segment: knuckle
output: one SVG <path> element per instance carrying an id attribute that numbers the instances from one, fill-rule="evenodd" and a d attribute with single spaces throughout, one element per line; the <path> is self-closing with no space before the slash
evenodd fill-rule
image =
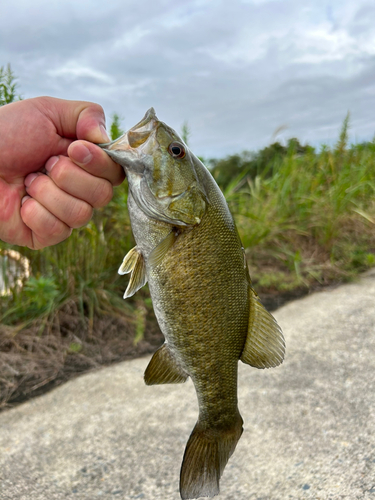
<path id="1" fill-rule="evenodd" d="M 38 174 L 37 176 L 29 186 L 26 191 L 34 197 L 36 196 L 43 191 L 46 186 L 46 183 L 48 183 L 48 178 L 46 175 L 42 174 Z"/>
<path id="2" fill-rule="evenodd" d="M 99 104 L 98 103 L 90 102 L 86 109 L 90 110 L 88 111 L 95 114 L 102 114 L 104 117 L 104 111 L 103 107 Z"/>
<path id="3" fill-rule="evenodd" d="M 38 214 L 39 210 L 38 203 L 32 198 L 28 200 L 22 205 L 21 210 L 21 215 L 23 220 L 27 226 L 32 228 L 33 223 L 38 219 Z"/>
<path id="4" fill-rule="evenodd" d="M 70 221 L 69 225 L 74 228 L 80 227 L 88 223 L 92 216 L 93 210 L 92 206 L 80 200 L 73 206 L 71 213 Z"/>
<path id="5" fill-rule="evenodd" d="M 30 200 L 22 206 L 22 218 L 27 225 L 33 232 L 33 248 L 38 249 L 55 244 L 67 238 L 70 233 L 70 228 L 63 222 L 48 211 L 35 200 Z"/>
<path id="6" fill-rule="evenodd" d="M 104 111 L 103 107 L 99 104 L 97 103 L 93 103 L 93 106 L 96 111 L 104 116 Z"/>
<path id="7" fill-rule="evenodd" d="M 63 241 L 69 237 L 72 231 L 73 230 L 60 221 L 56 221 L 56 223 L 51 225 L 48 233 L 40 234 L 33 233 L 33 237 L 34 249 L 41 249 L 47 247 L 52 246 L 59 243 Z"/>
<path id="8" fill-rule="evenodd" d="M 106 206 L 112 198 L 113 194 L 113 187 L 109 181 L 102 180 L 98 183 L 96 188 L 93 193 L 93 206 L 96 208 Z"/>
<path id="9" fill-rule="evenodd" d="M 46 232 L 50 236 L 54 237 L 55 238 L 59 238 L 61 242 L 64 236 L 69 230 L 65 224 L 61 221 L 55 217 L 51 217 L 46 225 Z"/>
<path id="10" fill-rule="evenodd" d="M 53 169 L 51 173 L 51 178 L 52 176 L 53 180 L 58 186 L 65 185 L 68 176 L 68 172 L 66 167 L 67 166 L 61 163 L 63 162 L 58 162 L 56 166 Z"/>

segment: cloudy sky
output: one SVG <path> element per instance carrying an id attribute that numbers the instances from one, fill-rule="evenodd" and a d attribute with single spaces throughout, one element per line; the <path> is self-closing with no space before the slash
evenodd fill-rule
<path id="1" fill-rule="evenodd" d="M 150 106 L 154 106 L 160 119 L 180 131 L 182 123 L 187 119 L 191 132 L 190 146 L 197 154 L 207 157 L 218 157 L 245 149 L 255 150 L 268 144 L 276 138 L 282 142 L 293 136 L 315 145 L 336 141 L 340 126 L 347 112 L 351 113 L 351 137 L 352 141 L 371 140 L 375 133 L 375 6 L 374 0 L 136 0 L 32 0 L 2 0 L 0 19 L 0 67 L 10 63 L 19 80 L 19 89 L 24 98 L 47 95 L 70 99 L 92 100 L 103 105 L 109 122 L 114 111 L 121 115 L 124 129 L 133 126 Z"/>

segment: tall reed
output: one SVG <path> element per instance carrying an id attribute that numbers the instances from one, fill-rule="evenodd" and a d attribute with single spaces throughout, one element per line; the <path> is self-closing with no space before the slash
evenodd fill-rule
<path id="1" fill-rule="evenodd" d="M 347 122 L 344 123 L 338 143 L 332 149 L 324 145 L 317 154 L 312 150 L 300 156 L 291 148 L 282 161 L 278 161 L 276 168 L 272 168 L 272 175 L 259 175 L 254 178 L 248 177 L 227 185 L 225 194 L 237 221 L 240 233 L 257 278 L 261 285 L 272 285 L 279 289 L 301 286 L 310 286 L 315 282 L 326 283 L 333 280 L 339 281 L 350 278 L 354 274 L 375 264 L 375 143 L 347 146 Z"/>

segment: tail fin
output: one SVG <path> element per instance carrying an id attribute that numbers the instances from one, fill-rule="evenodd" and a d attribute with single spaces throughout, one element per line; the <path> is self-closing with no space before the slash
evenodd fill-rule
<path id="1" fill-rule="evenodd" d="M 186 447 L 180 474 L 180 492 L 182 500 L 203 497 L 212 497 L 219 494 L 219 481 L 223 471 L 239 440 L 243 431 L 242 427 L 243 421 L 239 412 L 232 427 L 221 430 L 213 429 L 205 429 L 198 421 L 189 439 Z"/>

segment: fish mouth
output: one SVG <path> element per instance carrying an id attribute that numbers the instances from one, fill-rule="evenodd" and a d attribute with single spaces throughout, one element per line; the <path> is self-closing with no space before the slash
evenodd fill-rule
<path id="1" fill-rule="evenodd" d="M 159 121 L 153 107 L 151 107 L 140 121 L 128 131 L 118 138 L 110 142 L 106 143 L 98 144 L 115 162 L 120 164 L 123 168 L 127 167 L 126 160 L 130 160 L 130 155 L 134 157 L 134 155 L 138 156 L 141 150 L 139 149 L 147 140 L 155 129 Z"/>

